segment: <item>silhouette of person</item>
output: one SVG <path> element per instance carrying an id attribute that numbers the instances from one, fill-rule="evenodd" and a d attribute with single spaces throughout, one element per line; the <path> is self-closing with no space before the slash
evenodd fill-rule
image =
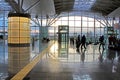
<path id="1" fill-rule="evenodd" d="M 78 35 L 78 40 L 80 43 L 80 35 Z"/>
<path id="2" fill-rule="evenodd" d="M 100 42 L 99 49 L 100 51 L 101 45 L 104 51 L 104 36 L 102 36 L 104 35 L 100 36 L 99 41 Z"/>
<path id="3" fill-rule="evenodd" d="M 74 37 L 71 37 L 70 40 L 70 44 L 74 45 Z"/>
<path id="4" fill-rule="evenodd" d="M 32 39 L 32 50 L 34 50 L 35 40 L 34 36 Z"/>
<path id="5" fill-rule="evenodd" d="M 111 34 L 108 39 L 109 41 L 109 46 L 111 46 L 113 41 L 113 38 Z"/>
<path id="6" fill-rule="evenodd" d="M 81 39 L 81 49 L 84 47 L 86 50 L 86 38 L 84 34 Z"/>
<path id="7" fill-rule="evenodd" d="M 76 40 L 76 44 L 77 52 L 79 52 L 79 48 L 81 43 L 80 39 L 80 35 L 79 34 Z"/>

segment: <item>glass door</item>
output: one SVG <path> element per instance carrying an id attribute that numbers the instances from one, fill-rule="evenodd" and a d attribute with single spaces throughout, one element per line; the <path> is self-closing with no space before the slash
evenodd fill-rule
<path id="1" fill-rule="evenodd" d="M 59 26 L 58 31 L 58 44 L 59 42 L 58 47 L 59 51 L 58 49 L 59 55 L 59 57 L 62 58 L 67 58 L 68 56 L 68 50 L 69 36 L 69 32 L 68 28 L 69 30 L 68 26 Z"/>

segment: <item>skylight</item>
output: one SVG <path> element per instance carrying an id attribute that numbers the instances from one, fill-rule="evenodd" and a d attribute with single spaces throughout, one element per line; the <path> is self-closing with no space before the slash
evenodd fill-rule
<path id="1" fill-rule="evenodd" d="M 92 6 L 96 0 L 75 0 L 74 5 L 73 11 L 74 10 L 80 10 L 85 11 L 89 11 Z"/>

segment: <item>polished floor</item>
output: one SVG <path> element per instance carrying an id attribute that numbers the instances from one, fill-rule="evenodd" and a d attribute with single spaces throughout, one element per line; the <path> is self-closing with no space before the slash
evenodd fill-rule
<path id="1" fill-rule="evenodd" d="M 27 77 L 29 77 L 29 80 L 120 80 L 120 71 L 119 56 L 119 52 L 111 50 L 100 50 L 98 49 L 99 45 L 94 45 L 92 44 L 88 45 L 86 50 L 80 50 L 80 52 L 77 52 L 75 46 L 71 45 L 69 47 L 68 53 L 58 53 L 60 48 L 56 46 L 58 45 L 56 42 L 51 49 L 52 52 L 47 53 L 42 59 L 29 74 Z M 52 51 L 53 50 L 55 51 Z M 52 53 L 53 52 L 55 53 Z"/>
<path id="2" fill-rule="evenodd" d="M 87 46 L 87 49 L 82 49 L 82 51 L 79 47 L 79 51 L 76 51 L 76 49 L 75 45 L 70 44 L 68 45 L 60 45 L 56 42 L 51 48 L 44 56 L 36 66 L 30 72 L 26 77 L 24 80 L 120 80 L 120 58 L 119 56 L 120 52 L 108 49 L 104 50 L 100 49 L 99 51 L 99 45 L 97 45 L 91 44 Z M 1 55 L 1 60 L 4 59 L 2 60 L 4 61 L 0 61 L 0 80 L 5 80 L 8 76 L 8 70 L 7 51 L 6 49 L 5 51 L 3 47 L 3 52 L 4 50 L 5 52 L 5 54 L 0 53 Z M 36 41 L 36 45 L 35 47 L 31 52 L 31 59 L 38 55 L 38 44 Z M 41 43 L 42 49 L 41 47 L 41 52 L 46 46 L 47 48 L 47 44 L 45 43 Z M 7 48 L 7 44 L 5 44 L 6 46 Z M 2 50 L 2 48 L 1 47 L 1 52 Z M 1 43 L 3 43 L 2 41 Z"/>

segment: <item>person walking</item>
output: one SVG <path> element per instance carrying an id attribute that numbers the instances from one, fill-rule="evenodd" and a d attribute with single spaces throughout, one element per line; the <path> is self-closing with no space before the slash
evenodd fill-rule
<path id="1" fill-rule="evenodd" d="M 76 40 L 76 46 L 77 50 L 76 48 L 77 52 L 79 52 L 79 48 L 81 43 L 80 39 L 80 35 L 79 34 Z"/>
<path id="2" fill-rule="evenodd" d="M 100 36 L 99 41 L 100 45 L 99 46 L 99 51 L 102 45 L 102 47 L 103 51 L 104 49 L 104 36 L 102 36 L 104 35 Z"/>
<path id="3" fill-rule="evenodd" d="M 84 34 L 81 39 L 81 51 L 83 48 L 83 46 L 85 50 L 86 48 L 86 38 Z"/>

